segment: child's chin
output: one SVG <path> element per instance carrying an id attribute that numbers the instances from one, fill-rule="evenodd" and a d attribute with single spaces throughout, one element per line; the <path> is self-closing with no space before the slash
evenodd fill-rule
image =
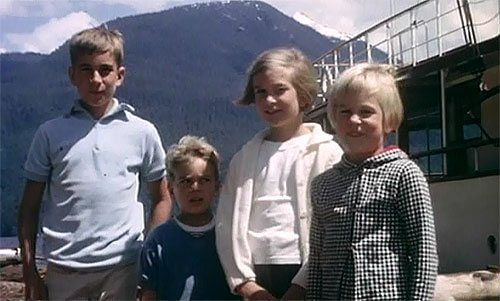
<path id="1" fill-rule="evenodd" d="M 203 215 L 207 214 L 210 210 L 210 208 L 208 208 L 205 206 L 200 206 L 198 207 L 191 207 L 184 211 L 186 213 L 190 215 Z"/>

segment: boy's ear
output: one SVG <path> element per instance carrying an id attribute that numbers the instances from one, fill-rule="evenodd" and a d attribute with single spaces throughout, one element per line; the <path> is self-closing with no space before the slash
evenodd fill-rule
<path id="1" fill-rule="evenodd" d="M 173 187 L 173 183 L 172 185 L 170 178 L 167 182 L 167 187 L 171 197 L 172 200 L 174 196 Z"/>
<path id="2" fill-rule="evenodd" d="M 119 68 L 118 66 L 117 75 L 118 79 L 116 83 L 116 87 L 117 86 L 121 85 L 124 79 L 126 71 L 124 66 L 120 66 Z"/>
<path id="3" fill-rule="evenodd" d="M 69 66 L 68 69 L 68 78 L 69 78 L 71 83 L 74 85 L 75 85 L 74 80 L 74 71 L 73 66 Z"/>

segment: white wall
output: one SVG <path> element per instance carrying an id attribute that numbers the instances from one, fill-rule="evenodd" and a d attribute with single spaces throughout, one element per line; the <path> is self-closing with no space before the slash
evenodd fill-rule
<path id="1" fill-rule="evenodd" d="M 499 220 L 500 209 L 499 204 L 499 176 L 490 176 L 464 180 L 433 183 L 430 187 L 434 211 L 440 263 L 440 273 L 447 273 L 483 269 L 488 265 L 500 265 L 499 247 L 500 249 Z M 495 235 L 498 247 L 495 254 L 492 254 L 488 246 L 487 239 L 489 235 Z"/>

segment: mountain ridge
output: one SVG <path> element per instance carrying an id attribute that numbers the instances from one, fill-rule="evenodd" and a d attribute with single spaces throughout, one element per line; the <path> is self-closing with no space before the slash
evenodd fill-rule
<path id="1" fill-rule="evenodd" d="M 233 103 L 242 93 L 249 64 L 261 51 L 274 47 L 299 47 L 312 59 L 335 46 L 332 42 L 312 29 L 298 23 L 266 3 L 253 1 L 249 2 L 232 1 L 230 3 L 176 7 L 160 12 L 118 18 L 106 23 L 109 28 L 121 30 L 125 40 L 125 65 L 127 72 L 124 83 L 117 91 L 117 97 L 134 106 L 138 115 L 153 122 L 159 130 L 165 149 L 185 134 L 204 136 L 218 148 L 223 158 L 222 171 L 226 168 L 231 156 L 264 125 L 259 119 L 254 109 L 235 106 Z M 15 219 L 23 184 L 22 167 L 35 130 L 43 122 L 67 112 L 77 95 L 66 76 L 69 63 L 68 44 L 67 42 L 48 55 L 26 54 L 0 54 L 1 106 L 1 186 L 1 236 L 15 235 Z"/>

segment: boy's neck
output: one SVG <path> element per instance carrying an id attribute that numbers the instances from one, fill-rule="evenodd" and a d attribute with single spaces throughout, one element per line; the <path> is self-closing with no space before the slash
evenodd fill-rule
<path id="1" fill-rule="evenodd" d="M 213 215 L 211 211 L 210 211 L 203 213 L 194 215 L 181 212 L 177 217 L 178 220 L 182 223 L 189 226 L 196 227 L 204 226 L 210 223 L 213 218 Z"/>
<path id="2" fill-rule="evenodd" d="M 97 120 L 102 118 L 104 116 L 110 111 L 113 106 L 114 102 L 111 98 L 107 103 L 107 105 L 100 107 L 94 107 L 87 105 L 84 101 L 80 100 L 80 105 L 91 115 L 93 119 Z"/>

